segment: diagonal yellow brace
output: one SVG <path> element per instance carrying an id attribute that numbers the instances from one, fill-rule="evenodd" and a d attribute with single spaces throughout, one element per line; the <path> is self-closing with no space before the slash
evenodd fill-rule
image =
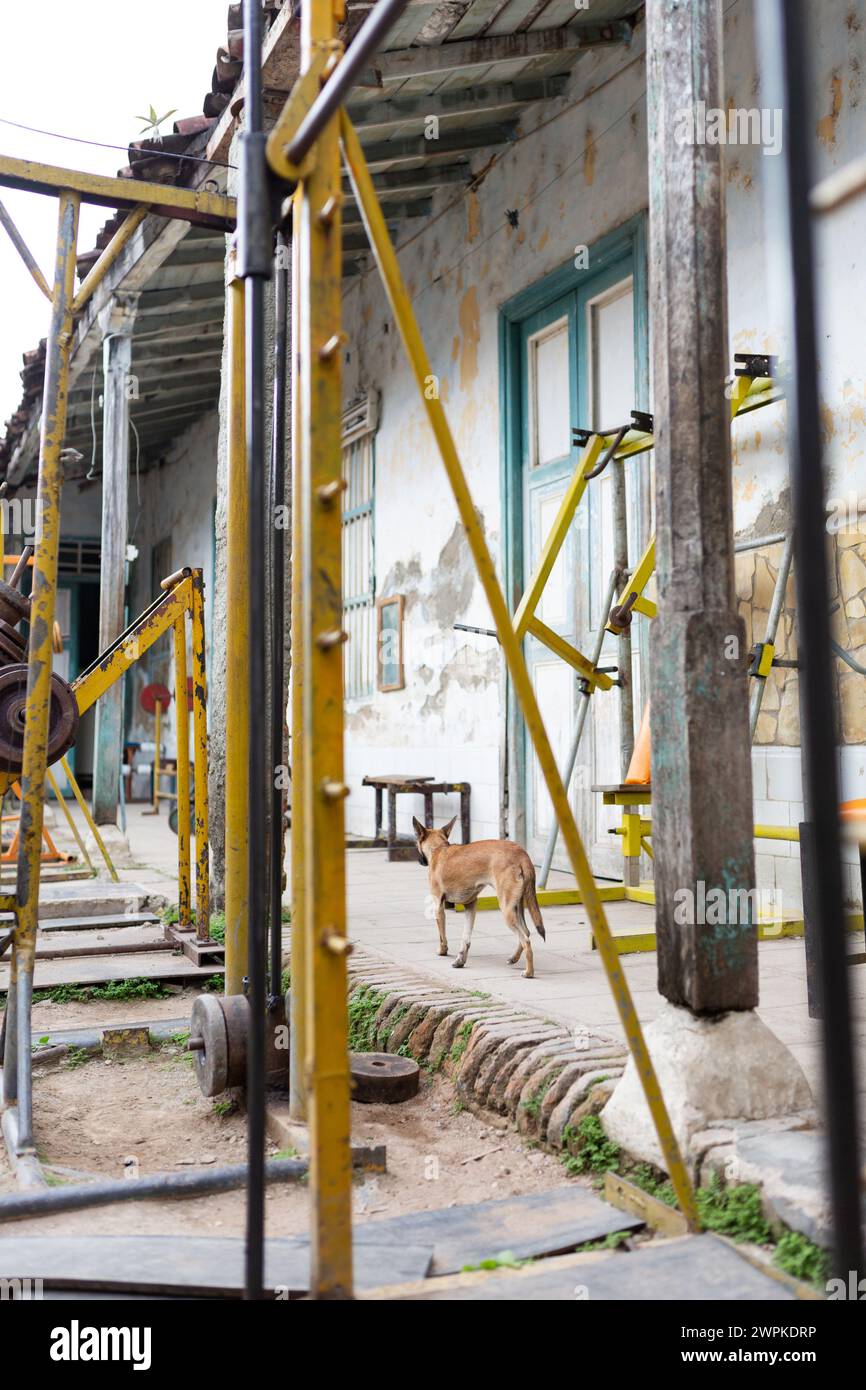
<path id="1" fill-rule="evenodd" d="M 363 216 L 365 226 L 442 459 L 498 634 L 511 678 L 543 774 L 615 1002 L 656 1129 L 666 1165 L 682 1211 L 692 1229 L 700 1229 L 693 1188 L 675 1136 L 614 941 L 544 725 L 522 651 L 521 640 L 512 623 L 440 399 L 428 399 L 424 386 L 432 371 L 358 137 L 345 111 L 341 111 L 341 132 L 344 154 L 357 202 Z"/>
<path id="2" fill-rule="evenodd" d="M 528 625 L 528 631 L 575 670 L 592 686 L 606 690 L 612 688 L 612 680 L 609 676 L 593 667 L 592 662 L 557 633 L 548 627 L 537 618 L 532 616 Z"/>
<path id="3" fill-rule="evenodd" d="M 643 597 L 643 592 L 655 569 L 655 536 L 653 535 L 645 551 L 635 568 L 626 586 L 618 598 L 610 619 L 606 626 L 606 630 L 616 635 L 623 631 L 625 625 L 614 621 L 613 613 L 627 604 L 632 594 L 636 595 L 635 601 L 630 606 L 630 611 L 642 613 L 649 617 L 656 617 L 657 607 L 654 602 Z"/>
<path id="4" fill-rule="evenodd" d="M 521 600 L 514 618 L 514 630 L 518 639 L 522 639 L 526 634 L 547 582 L 566 537 L 588 483 L 587 475 L 595 466 L 603 449 L 604 437 L 594 435 L 589 441 L 561 502 L 559 510 L 544 545 L 536 570 Z"/>
<path id="5" fill-rule="evenodd" d="M 82 282 L 73 300 L 72 309 L 73 315 L 80 313 L 85 307 L 96 289 L 112 266 L 129 243 L 150 209 L 145 205 L 139 205 L 130 211 Z"/>

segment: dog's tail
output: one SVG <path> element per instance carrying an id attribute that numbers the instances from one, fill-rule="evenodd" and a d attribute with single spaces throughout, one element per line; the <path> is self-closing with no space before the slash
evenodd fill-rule
<path id="1" fill-rule="evenodd" d="M 527 879 L 524 891 L 524 902 L 537 932 L 543 940 L 547 939 L 536 893 L 534 869 Z"/>

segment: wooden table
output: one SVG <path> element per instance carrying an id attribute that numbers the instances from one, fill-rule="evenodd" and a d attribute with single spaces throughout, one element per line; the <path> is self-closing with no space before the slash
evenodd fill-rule
<path id="1" fill-rule="evenodd" d="M 396 824 L 396 797 L 401 794 L 421 795 L 424 799 L 424 824 L 430 829 L 433 824 L 433 795 L 459 793 L 462 840 L 464 844 L 469 842 L 471 818 L 470 810 L 471 788 L 469 783 L 436 781 L 430 776 L 407 774 L 382 774 L 363 778 L 363 785 L 373 787 L 375 792 L 375 828 L 374 843 L 381 843 L 383 794 L 388 795 L 388 825 L 386 842 L 389 863 L 409 858 L 415 852 L 412 842 L 398 842 Z"/>

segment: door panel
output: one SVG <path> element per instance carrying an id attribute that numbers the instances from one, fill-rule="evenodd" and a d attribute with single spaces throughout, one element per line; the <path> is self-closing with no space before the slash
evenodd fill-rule
<path id="1" fill-rule="evenodd" d="M 529 581 L 580 455 L 571 445 L 571 426 L 580 424 L 608 430 L 625 423 L 636 406 L 635 375 L 634 297 L 628 259 L 583 282 L 581 288 L 528 319 L 523 326 L 522 376 L 523 388 L 524 589 Z M 613 564 L 614 545 L 612 467 L 612 463 L 600 478 L 591 482 L 552 572 L 537 611 L 542 621 L 585 654 L 592 651 Z M 620 811 L 604 807 L 591 785 L 620 782 L 619 689 L 594 694 L 569 795 L 595 873 L 621 878 L 621 842 L 608 831 L 619 823 Z M 545 725 L 561 770 L 565 766 L 575 725 L 579 692 L 574 671 L 531 636 L 526 639 L 526 657 Z M 525 749 L 526 845 L 536 864 L 543 860 L 553 811 L 528 738 Z M 616 639 L 607 639 L 601 664 L 612 667 L 617 661 Z M 560 843 L 553 866 L 570 867 Z"/>

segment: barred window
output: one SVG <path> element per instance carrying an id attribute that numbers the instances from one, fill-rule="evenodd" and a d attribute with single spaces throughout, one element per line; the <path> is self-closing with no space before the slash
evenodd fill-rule
<path id="1" fill-rule="evenodd" d="M 344 646 L 344 692 L 347 700 L 372 695 L 375 679 L 375 602 L 374 519 L 376 397 L 372 393 L 343 413 L 342 468 L 344 482 L 342 528 L 343 598 L 344 627 L 349 637 Z"/>

